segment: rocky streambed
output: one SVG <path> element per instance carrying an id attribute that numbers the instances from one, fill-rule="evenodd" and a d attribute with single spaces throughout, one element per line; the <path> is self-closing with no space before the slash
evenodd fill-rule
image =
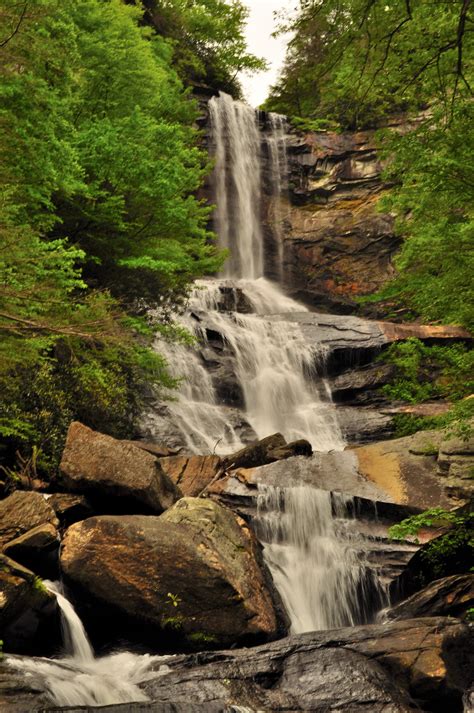
<path id="1" fill-rule="evenodd" d="M 93 676 L 88 689 L 95 691 L 94 675 L 113 650 L 134 651 L 132 683 L 139 692 L 139 698 L 104 698 L 94 702 L 116 703 L 109 710 L 177 711 L 286 710 L 460 711 L 468 709 L 472 656 L 470 624 L 461 620 L 474 601 L 474 576 L 452 574 L 403 600 L 402 574 L 420 545 L 390 542 L 387 535 L 389 525 L 418 510 L 406 493 L 417 493 L 414 484 L 392 497 L 352 462 L 345 484 L 360 495 L 338 499 L 324 480 L 325 469 L 349 470 L 342 463 L 352 452 L 312 455 L 309 443 L 287 443 L 278 433 L 228 456 L 171 455 L 157 445 L 114 440 L 74 422 L 69 430 L 57 493 L 17 491 L 1 502 L 2 565 L 0 572 L 2 591 L 1 624 L 7 655 L 0 664 L 0 709 L 14 713 L 58 709 L 56 703 L 76 703 L 78 680 Z M 278 502 L 276 546 L 292 546 L 292 559 L 302 558 L 304 579 L 311 579 L 311 566 L 301 553 L 306 547 L 319 564 L 318 578 L 325 586 L 310 591 L 334 618 L 348 616 L 349 627 L 299 634 L 287 601 L 277 587 L 267 530 L 262 524 L 262 492 L 267 499 L 263 514 L 268 516 L 268 487 Z M 73 655 L 65 656 L 56 595 L 42 584 L 37 575 L 62 580 L 99 656 L 81 665 Z M 285 541 L 297 526 L 286 520 L 295 488 L 308 504 L 317 492 L 312 511 L 321 529 L 302 543 Z M 352 611 L 327 603 L 327 597 L 351 600 Z M 408 483 L 419 474 L 401 466 L 397 478 Z M 52 674 L 50 661 L 30 656 L 59 655 Z M 319 556 L 326 542 L 332 542 L 329 561 Z M 292 587 L 298 588 L 298 572 L 291 571 Z M 368 491 L 379 494 L 379 503 L 366 497 Z M 449 448 L 440 441 L 437 459 Z M 121 672 L 125 679 L 131 666 L 129 659 Z M 432 480 L 445 478 L 432 468 Z M 73 704 L 64 710 L 90 710 Z M 346 570 L 336 570 L 341 555 Z M 438 533 L 425 531 L 425 541 Z M 420 444 L 423 433 L 411 442 Z M 285 559 L 276 564 L 285 570 Z"/>

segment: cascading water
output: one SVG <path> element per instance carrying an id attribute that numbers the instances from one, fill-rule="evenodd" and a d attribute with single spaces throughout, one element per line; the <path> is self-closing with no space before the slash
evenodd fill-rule
<path id="1" fill-rule="evenodd" d="M 96 658 L 81 621 L 69 600 L 65 597 L 59 584 L 45 581 L 44 584 L 55 594 L 61 611 L 63 632 L 66 655 L 59 659 L 11 657 L 6 659 L 6 663 L 38 681 L 55 704 L 63 706 L 85 705 L 94 706 L 136 702 L 149 700 L 137 684 L 145 682 L 150 677 L 166 673 L 168 669 L 164 662 L 168 657 L 134 654 L 126 651 Z"/>
<path id="2" fill-rule="evenodd" d="M 260 135 L 257 114 L 251 107 L 242 102 L 234 102 L 230 96 L 220 92 L 219 97 L 212 98 L 209 103 L 209 109 L 213 140 L 215 145 L 216 230 L 221 247 L 230 249 L 230 254 L 224 269 L 224 276 L 231 277 L 256 279 L 263 274 L 263 245 L 261 227 L 260 204 L 261 188 Z"/>
<path id="3" fill-rule="evenodd" d="M 317 450 L 342 450 L 344 443 L 326 383 L 318 374 L 324 364 L 325 352 L 321 345 L 307 344 L 297 323 L 285 319 L 285 314 L 307 312 L 306 308 L 283 294 L 278 287 L 264 278 L 263 239 L 261 229 L 261 165 L 264 160 L 257 112 L 247 105 L 221 93 L 209 102 L 211 125 L 211 142 L 215 152 L 214 180 L 216 205 L 215 226 L 221 246 L 231 250 L 223 275 L 229 280 L 209 280 L 198 284 L 191 297 L 187 312 L 180 321 L 196 337 L 199 347 L 195 349 L 159 341 L 157 348 L 166 358 L 174 375 L 183 378 L 182 388 L 166 406 L 147 414 L 146 430 L 151 436 L 169 439 L 195 453 L 211 452 L 227 453 L 240 447 L 247 441 L 279 431 L 289 440 L 307 438 Z M 220 397 L 206 363 L 215 359 L 215 352 L 209 356 L 210 335 L 218 335 L 224 349 L 231 353 L 233 374 L 243 398 L 238 415 Z M 270 113 L 267 141 L 274 204 L 277 204 L 287 173 L 284 118 Z M 232 305 L 222 308 L 222 291 L 233 293 Z M 241 300 L 245 305 L 245 311 L 231 308 Z M 282 242 L 281 227 L 276 229 L 279 246 Z M 246 425 L 249 437 L 243 437 Z"/>
<path id="4" fill-rule="evenodd" d="M 284 116 L 269 112 L 268 119 L 270 130 L 267 140 L 270 168 L 271 218 L 273 236 L 276 244 L 277 270 L 279 281 L 284 282 L 283 266 L 284 248 L 284 237 L 283 224 L 284 216 L 282 206 L 283 195 L 286 191 L 288 179 L 287 138 L 287 122 Z"/>
<path id="5" fill-rule="evenodd" d="M 349 626 L 368 622 L 372 614 L 387 603 L 386 594 L 373 569 L 369 568 L 366 557 L 368 540 L 359 533 L 352 520 L 347 517 L 347 505 L 354 500 L 342 494 L 302 486 L 282 489 L 269 486 L 260 486 L 258 496 L 258 516 L 256 522 L 257 533 L 264 544 L 264 556 L 290 618 L 293 633 Z"/>

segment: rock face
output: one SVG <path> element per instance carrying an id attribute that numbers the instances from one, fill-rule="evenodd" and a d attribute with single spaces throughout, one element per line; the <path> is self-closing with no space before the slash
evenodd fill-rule
<path id="1" fill-rule="evenodd" d="M 160 459 L 160 465 L 162 469 L 166 474 L 180 490 L 184 496 L 195 497 L 201 494 L 206 488 L 219 474 L 222 471 L 221 460 L 218 456 L 173 456 Z"/>
<path id="2" fill-rule="evenodd" d="M 122 501 L 122 507 L 136 511 L 137 507 L 148 512 L 160 513 L 178 500 L 181 494 L 179 490 L 163 471 L 155 457 L 142 449 L 100 433 L 95 432 L 79 422 L 73 422 L 69 429 L 60 468 L 65 486 L 72 491 L 83 493 L 113 502 Z"/>
<path id="3" fill-rule="evenodd" d="M 11 653 L 34 653 L 47 650 L 54 645 L 57 635 L 58 617 L 56 599 L 43 585 L 35 574 L 4 555 L 0 555 L 0 630 L 5 651 Z M 47 634 L 47 641 L 43 640 Z"/>
<path id="4" fill-rule="evenodd" d="M 413 595 L 388 611 L 386 616 L 390 619 L 406 619 L 427 616 L 450 616 L 459 617 L 464 615 L 467 610 L 474 607 L 474 574 L 456 575 L 434 581 L 427 587 Z"/>
<path id="5" fill-rule="evenodd" d="M 122 622 L 132 622 L 138 633 L 148 630 L 148 641 L 153 634 L 157 647 L 163 628 L 171 638 L 180 639 L 199 648 L 271 639 L 281 631 L 270 593 L 259 563 L 260 555 L 255 538 L 244 522 L 229 510 L 209 500 L 184 498 L 160 517 L 132 516 L 110 516 L 94 517 L 70 527 L 64 539 L 61 558 L 63 569 L 70 583 L 78 585 L 83 593 L 91 595 L 99 603 L 110 605 L 116 612 L 113 623 L 117 637 L 123 631 Z"/>
<path id="6" fill-rule="evenodd" d="M 474 486 L 471 475 L 474 468 L 474 443 L 472 439 L 464 441 L 450 437 L 448 428 L 444 430 L 422 431 L 407 437 L 360 447 L 353 450 L 358 460 L 358 469 L 360 474 L 387 491 L 397 503 L 409 503 L 423 509 L 434 507 L 450 507 L 469 500 L 474 490 Z"/>
<path id="7" fill-rule="evenodd" d="M 54 511 L 48 503 L 44 496 L 36 492 L 16 491 L 8 497 L 0 502 L 0 549 L 10 541 L 39 526 L 49 524 L 55 527 L 59 524 Z"/>

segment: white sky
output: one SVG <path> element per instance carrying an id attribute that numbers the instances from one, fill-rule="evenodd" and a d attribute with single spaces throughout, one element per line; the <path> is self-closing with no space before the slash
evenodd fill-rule
<path id="1" fill-rule="evenodd" d="M 260 57 L 264 57 L 269 62 L 269 71 L 260 72 L 251 77 L 244 74 L 240 75 L 240 79 L 246 99 L 252 106 L 257 107 L 267 98 L 269 87 L 275 82 L 284 59 L 286 46 L 289 36 L 282 36 L 275 39 L 270 36 L 275 29 L 277 24 L 273 15 L 274 11 L 293 8 L 295 4 L 294 0 L 244 0 L 250 11 L 246 32 L 247 43 L 250 52 Z"/>

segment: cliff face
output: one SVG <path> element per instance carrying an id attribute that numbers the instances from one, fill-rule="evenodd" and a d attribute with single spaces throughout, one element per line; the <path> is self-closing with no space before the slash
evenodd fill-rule
<path id="1" fill-rule="evenodd" d="M 375 291 L 393 275 L 392 259 L 401 242 L 394 234 L 394 217 L 378 211 L 378 202 L 389 186 L 381 179 L 382 164 L 375 147 L 375 131 L 366 131 L 354 133 L 311 133 L 302 138 L 294 136 L 289 143 L 289 191 L 282 208 L 284 241 L 284 274 L 287 285 L 294 291 L 294 296 L 314 306 L 340 313 L 348 313 L 355 310 L 354 296 L 369 294 Z"/>

